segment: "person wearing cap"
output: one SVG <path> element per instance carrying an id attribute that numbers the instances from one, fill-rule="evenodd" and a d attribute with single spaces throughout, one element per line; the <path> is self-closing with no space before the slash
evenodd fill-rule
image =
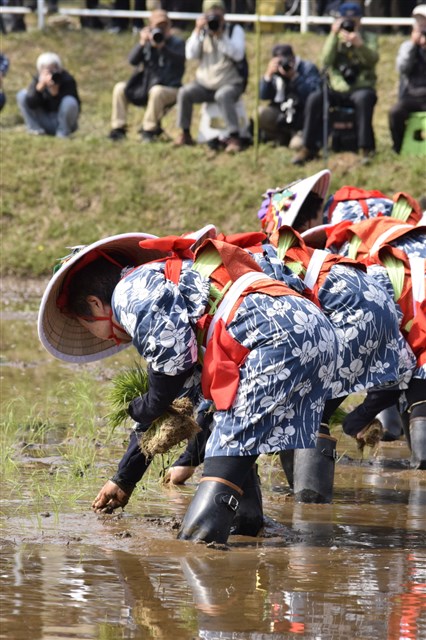
<path id="1" fill-rule="evenodd" d="M 25 122 L 28 132 L 35 135 L 48 135 L 64 138 L 77 130 L 81 103 L 75 79 L 63 66 L 60 58 L 55 52 L 46 52 L 39 55 L 36 62 L 37 74 L 28 88 L 20 90 L 16 95 L 17 103 Z"/>
<path id="2" fill-rule="evenodd" d="M 216 409 L 206 451 L 203 476 L 183 521 L 178 537 L 182 539 L 226 542 L 236 516 L 241 528 L 246 485 L 257 494 L 258 516 L 261 508 L 255 465 L 258 454 L 314 446 L 326 396 L 335 370 L 337 342 L 333 328 L 318 307 L 285 284 L 267 276 L 244 248 L 216 239 L 208 239 L 193 253 L 193 239 L 178 237 L 140 239 L 142 234 L 128 234 L 102 240 L 83 248 L 64 259 L 48 284 L 41 303 L 38 324 L 40 339 L 49 352 L 59 358 L 77 363 L 104 358 L 131 343 L 148 364 L 149 391 L 130 403 L 128 413 L 136 423 L 128 449 L 119 464 L 117 472 L 102 488 L 92 504 L 95 511 L 112 510 L 126 504 L 137 482 L 143 477 L 149 462 L 139 449 L 138 438 L 169 406 L 176 397 L 183 395 L 192 398 L 195 407 L 203 397 L 214 402 Z"/>
<path id="3" fill-rule="evenodd" d="M 143 65 L 144 74 L 148 74 L 148 90 L 147 101 L 142 124 L 141 137 L 142 142 L 150 143 L 156 140 L 162 133 L 161 120 L 167 110 L 175 104 L 178 91 L 181 85 L 185 67 L 185 43 L 181 38 L 171 33 L 171 23 L 167 13 L 161 9 L 152 11 L 149 20 L 149 25 L 140 31 L 138 44 L 133 48 L 129 56 L 129 63 L 136 67 Z M 111 130 L 108 137 L 115 142 L 126 138 L 127 126 L 127 115 L 128 107 L 131 96 L 126 94 L 126 82 L 118 82 L 113 88 L 112 103 Z"/>
<path id="4" fill-rule="evenodd" d="M 278 44 L 273 47 L 272 56 L 268 63 L 265 73 L 260 82 L 259 96 L 261 100 L 268 100 L 269 104 L 260 108 L 259 113 L 259 130 L 263 141 L 273 140 L 294 150 L 298 149 L 301 145 L 300 139 L 304 116 L 304 108 L 308 95 L 320 87 L 320 76 L 317 68 L 312 62 L 306 61 L 295 55 L 291 46 L 286 44 Z"/>
<path id="5" fill-rule="evenodd" d="M 389 124 L 394 151 L 399 154 L 401 149 L 407 121 L 412 112 L 426 112 L 426 4 L 416 6 L 412 13 L 414 20 L 410 40 L 403 42 L 399 49 L 396 61 L 396 68 L 400 76 L 399 97 L 398 101 L 391 109 L 389 113 Z"/>
<path id="6" fill-rule="evenodd" d="M 199 61 L 194 81 L 183 86 L 179 91 L 177 101 L 177 123 L 181 131 L 175 142 L 176 147 L 195 144 L 190 132 L 194 104 L 215 102 L 219 107 L 229 132 L 229 137 L 225 150 L 228 154 L 241 151 L 241 143 L 239 135 L 239 121 L 236 104 L 244 90 L 244 79 L 237 65 L 245 59 L 245 34 L 243 28 L 237 24 L 228 25 L 225 21 L 225 6 L 223 0 L 204 0 L 202 7 L 203 14 L 197 18 L 194 30 L 186 42 L 186 59 Z"/>
<path id="7" fill-rule="evenodd" d="M 372 122 L 374 108 L 377 101 L 375 68 L 379 58 L 377 46 L 377 36 L 360 28 L 362 13 L 360 6 L 354 2 L 345 2 L 338 9 L 339 15 L 333 23 L 322 52 L 322 64 L 329 77 L 328 98 L 329 107 L 352 107 L 355 111 L 357 142 L 362 158 L 363 165 L 369 163 L 375 151 L 375 140 Z M 293 164 L 300 165 L 317 158 L 321 137 L 320 133 L 323 129 L 324 87 L 309 95 L 305 109 L 305 121 L 303 131 L 303 147 L 292 159 Z"/>

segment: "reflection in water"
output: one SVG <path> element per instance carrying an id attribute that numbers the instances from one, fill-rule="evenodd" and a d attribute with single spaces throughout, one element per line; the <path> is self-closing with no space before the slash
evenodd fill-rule
<path id="1" fill-rule="evenodd" d="M 252 546 L 244 546 L 242 538 L 227 552 L 170 540 L 167 555 L 152 555 L 149 551 L 133 554 L 122 551 L 100 551 L 94 547 L 38 545 L 7 546 L 3 549 L 0 638 L 19 640 L 50 640 L 78 638 L 115 639 L 204 640 L 283 640 L 297 636 L 318 640 L 347 638 L 389 640 L 423 640 L 426 636 L 426 545 L 422 548 L 389 547 L 385 537 L 383 546 L 357 548 L 345 544 L 344 537 L 335 536 L 332 514 L 339 506 L 323 511 L 317 539 L 306 505 L 293 505 L 293 527 L 299 532 L 300 543 L 268 545 L 265 539 Z M 325 534 L 334 542 L 328 546 L 323 545 Z"/>

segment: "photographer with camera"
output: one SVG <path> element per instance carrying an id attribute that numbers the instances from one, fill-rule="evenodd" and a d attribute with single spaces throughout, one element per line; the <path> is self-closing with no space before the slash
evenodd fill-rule
<path id="1" fill-rule="evenodd" d="M 364 31 L 360 27 L 362 12 L 360 6 L 354 2 L 345 2 L 338 8 L 339 15 L 333 23 L 322 52 L 322 63 L 329 76 L 328 101 L 329 107 L 352 107 L 355 111 L 357 141 L 362 157 L 362 163 L 367 165 L 375 151 L 375 141 L 372 123 L 374 107 L 377 101 L 375 67 L 379 59 L 376 34 Z M 305 122 L 303 132 L 303 147 L 293 159 L 293 164 L 301 165 L 317 156 L 320 143 L 318 133 L 323 128 L 323 109 L 324 97 L 324 88 L 309 95 L 305 110 Z"/>
<path id="2" fill-rule="evenodd" d="M 391 109 L 389 115 L 389 123 L 393 144 L 393 150 L 399 154 L 402 146 L 407 120 L 412 112 L 426 112 L 426 4 L 421 4 L 414 9 L 412 14 L 415 20 L 412 30 L 410 40 L 403 42 L 399 49 L 396 61 L 396 66 L 400 76 L 399 100 Z"/>
<path id="3" fill-rule="evenodd" d="M 49 135 L 59 137 L 67 137 L 77 129 L 81 103 L 78 93 L 76 82 L 72 75 L 65 70 L 59 57 L 56 53 L 46 52 L 39 55 L 36 63 L 37 73 L 29 87 L 18 92 L 16 97 L 18 105 L 23 117 L 29 133 L 36 135 Z"/>
<path id="4" fill-rule="evenodd" d="M 304 119 L 304 108 L 308 95 L 320 87 L 320 77 L 318 69 L 312 62 L 303 60 L 295 56 L 292 46 L 285 44 L 278 44 L 273 47 L 272 56 L 268 63 L 265 73 L 260 82 L 259 96 L 261 100 L 269 100 L 269 104 L 259 109 L 259 132 L 263 141 L 275 141 L 281 145 L 288 146 L 294 150 L 298 150 L 302 144 L 301 135 Z"/>
<path id="5" fill-rule="evenodd" d="M 194 144 L 190 131 L 194 103 L 216 102 L 226 123 L 229 135 L 225 151 L 230 154 L 241 150 L 241 142 L 239 136 L 239 124 L 236 104 L 244 90 L 244 78 L 237 65 L 245 59 L 245 32 L 239 24 L 228 25 L 224 19 L 225 6 L 222 0 L 203 0 L 203 14 L 197 18 L 195 28 L 186 43 L 186 59 L 199 61 L 194 82 L 184 85 L 179 91 L 177 100 L 178 114 L 178 126 L 182 131 L 175 143 L 177 147 Z"/>
<path id="6" fill-rule="evenodd" d="M 119 82 L 113 87 L 112 104 L 111 130 L 108 137 L 115 142 L 126 137 L 127 125 L 127 112 L 129 103 L 139 106 L 146 106 L 143 121 L 141 133 L 141 141 L 147 143 L 153 142 L 162 134 L 161 119 L 169 108 L 175 104 L 178 91 L 181 85 L 185 67 L 185 45 L 184 40 L 170 33 L 171 23 L 165 10 L 153 10 L 149 18 L 149 25 L 140 31 L 138 44 L 134 47 L 129 56 L 129 63 L 136 67 L 143 65 L 143 71 L 137 71 L 128 82 Z"/>

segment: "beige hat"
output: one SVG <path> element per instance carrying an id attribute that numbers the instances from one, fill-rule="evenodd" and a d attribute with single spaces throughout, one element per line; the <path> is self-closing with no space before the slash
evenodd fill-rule
<path id="1" fill-rule="evenodd" d="M 100 255 L 104 254 L 117 256 L 121 254 L 131 265 L 136 266 L 157 258 L 161 255 L 158 251 L 144 250 L 139 245 L 140 241 L 147 238 L 156 238 L 152 234 L 138 233 L 128 233 L 105 238 L 89 245 L 75 248 L 71 255 L 63 259 L 58 270 L 54 274 L 47 286 L 41 301 L 38 318 L 38 332 L 39 338 L 44 347 L 54 356 L 62 360 L 77 363 L 96 361 L 117 353 L 130 344 L 114 345 L 111 340 L 106 340 L 95 337 L 74 318 L 60 310 L 58 306 L 58 299 L 63 290 L 64 281 L 74 266 L 85 257 L 92 253 Z"/>
<path id="2" fill-rule="evenodd" d="M 421 4 L 419 5 L 413 9 L 412 14 L 414 18 L 418 17 L 426 19 L 426 4 Z"/>
<path id="3" fill-rule="evenodd" d="M 224 2 L 221 0 L 204 0 L 203 4 L 202 5 L 202 9 L 203 13 L 206 13 L 214 8 L 220 8 L 224 11 L 226 10 Z"/>

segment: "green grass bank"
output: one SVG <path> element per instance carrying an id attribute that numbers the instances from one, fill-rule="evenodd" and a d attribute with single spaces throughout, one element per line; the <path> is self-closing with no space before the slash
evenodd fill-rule
<path id="1" fill-rule="evenodd" d="M 132 73 L 126 57 L 138 37 L 132 34 L 116 35 L 88 30 L 47 28 L 43 33 L 31 28 L 26 33 L 2 35 L 2 51 L 10 57 L 10 69 L 4 83 L 8 102 L 0 115 L 2 252 L 1 275 L 42 276 L 49 274 L 55 259 L 67 253 L 67 246 L 92 242 L 103 236 L 131 231 L 142 231 L 158 234 L 179 234 L 213 222 L 224 233 L 258 229 L 256 214 L 264 191 L 316 172 L 325 166 L 324 160 L 317 160 L 300 169 L 291 165 L 292 151 L 261 144 L 256 154 L 254 146 L 237 156 L 216 155 L 201 145 L 194 148 L 175 149 L 167 142 L 144 146 L 139 141 L 137 131 L 141 124 L 141 110 L 130 107 L 129 136 L 125 142 L 113 143 L 107 139 L 110 123 L 111 92 L 115 82 L 126 78 Z M 332 172 L 331 191 L 345 184 L 378 189 L 389 195 L 399 191 L 407 191 L 418 198 L 424 195 L 425 162 L 423 158 L 399 158 L 392 153 L 386 114 L 396 98 L 398 78 L 394 68 L 395 57 L 403 36 L 381 36 L 378 90 L 379 98 L 374 119 L 378 153 L 371 166 L 361 166 L 355 154 L 329 154 L 328 165 Z M 65 66 L 77 79 L 83 106 L 79 131 L 69 140 L 30 136 L 26 133 L 16 105 L 15 92 L 29 84 L 37 56 L 47 50 L 59 52 Z M 275 42 L 289 42 L 302 57 L 318 62 L 324 36 L 287 32 L 261 35 L 260 66 L 262 72 Z M 256 37 L 249 32 L 246 37 L 251 76 L 245 99 L 247 111 L 251 116 L 256 109 Z M 175 112 L 173 108 L 162 123 L 171 138 L 176 134 Z M 194 66 L 189 64 L 185 79 L 193 79 Z M 193 130 L 196 135 L 198 109 L 196 107 Z"/>

